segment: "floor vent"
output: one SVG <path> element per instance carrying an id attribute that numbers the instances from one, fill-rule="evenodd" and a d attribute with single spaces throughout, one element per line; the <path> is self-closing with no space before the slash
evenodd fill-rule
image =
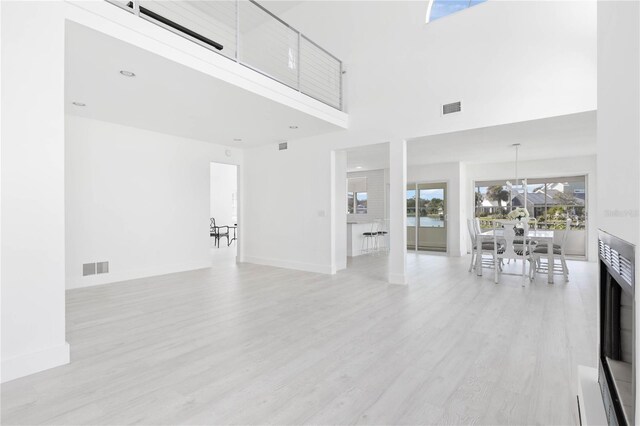
<path id="1" fill-rule="evenodd" d="M 288 148 L 288 143 L 286 142 L 281 142 L 283 143 L 279 143 L 279 150 L 287 150 Z"/>
<path id="2" fill-rule="evenodd" d="M 461 101 L 442 105 L 442 114 L 444 115 L 459 112 L 461 112 Z"/>

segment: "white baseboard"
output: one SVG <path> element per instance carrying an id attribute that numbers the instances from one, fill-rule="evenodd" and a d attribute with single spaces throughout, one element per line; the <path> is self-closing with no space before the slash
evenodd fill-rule
<path id="1" fill-rule="evenodd" d="M 388 277 L 388 281 L 390 284 L 403 285 L 407 285 L 406 275 L 402 274 L 392 274 L 390 273 Z"/>
<path id="2" fill-rule="evenodd" d="M 111 265 L 112 272 L 105 274 L 100 274 L 83 277 L 82 276 L 71 278 L 67 278 L 67 290 L 71 289 L 82 288 L 136 279 L 163 275 L 211 267 L 211 261 L 203 261 L 186 262 L 178 264 L 164 265 L 156 267 L 132 270 L 119 271 L 112 271 L 117 268 L 117 265 Z"/>
<path id="3" fill-rule="evenodd" d="M 12 380 L 42 371 L 55 367 L 70 363 L 70 349 L 69 344 L 65 342 L 64 344 L 39 351 L 18 356 L 7 359 L 3 359 L 1 363 L 1 373 L 0 382 L 4 383 L 8 381 Z"/>
<path id="4" fill-rule="evenodd" d="M 244 262 L 268 266 L 311 272 L 326 274 L 332 274 L 332 269 L 331 265 L 327 265 L 315 264 L 303 262 L 289 261 L 277 259 L 249 256 L 244 256 Z"/>
<path id="5" fill-rule="evenodd" d="M 579 412 L 582 425 L 605 425 L 608 423 L 604 405 L 598 381 L 598 370 L 595 368 L 578 365 L 578 390 Z"/>

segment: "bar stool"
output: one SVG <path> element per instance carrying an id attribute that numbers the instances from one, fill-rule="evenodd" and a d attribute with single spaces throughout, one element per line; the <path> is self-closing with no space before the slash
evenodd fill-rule
<path id="1" fill-rule="evenodd" d="M 371 223 L 371 228 L 370 232 L 365 232 L 362 234 L 363 236 L 361 251 L 361 253 L 366 253 L 377 250 L 378 227 L 378 223 L 375 221 Z M 366 250 L 365 247 L 365 242 L 366 244 Z"/>
<path id="2" fill-rule="evenodd" d="M 377 234 L 376 243 L 377 251 L 383 252 L 388 252 L 389 246 L 387 239 L 388 233 L 388 229 L 387 224 L 385 219 L 378 219 L 376 221 L 378 225 L 377 230 Z M 380 243 L 382 239 L 382 244 Z"/>

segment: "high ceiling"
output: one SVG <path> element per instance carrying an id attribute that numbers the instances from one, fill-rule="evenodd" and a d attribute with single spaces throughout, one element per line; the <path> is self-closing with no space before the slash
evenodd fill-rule
<path id="1" fill-rule="evenodd" d="M 389 168 L 389 143 L 382 143 L 380 144 L 369 145 L 346 150 L 347 152 L 347 172 L 353 172 L 363 170 L 376 170 Z"/>
<path id="2" fill-rule="evenodd" d="M 515 153 L 513 144 L 520 143 L 519 156 L 521 161 L 596 155 L 596 111 L 580 113 L 543 119 L 417 138 L 407 142 L 407 162 L 409 166 L 452 162 L 483 163 L 513 161 Z M 380 169 L 388 167 L 388 144 L 375 144 L 347 150 L 348 171 Z"/>
<path id="3" fill-rule="evenodd" d="M 407 149 L 408 165 L 441 163 L 462 161 L 472 163 L 513 161 L 515 153 L 512 144 L 520 143 L 519 154 L 521 161 L 571 157 L 585 155 L 596 155 L 596 111 L 580 113 L 490 127 L 417 138 L 409 141 Z"/>
<path id="4" fill-rule="evenodd" d="M 73 22 L 68 22 L 66 37 L 66 79 L 65 83 L 66 113 L 225 145 L 249 147 L 342 130 L 336 126 L 297 110 L 253 93 Z M 135 77 L 125 77 L 120 74 L 121 69 L 135 73 Z M 74 106 L 73 102 L 85 103 L 84 107 Z"/>

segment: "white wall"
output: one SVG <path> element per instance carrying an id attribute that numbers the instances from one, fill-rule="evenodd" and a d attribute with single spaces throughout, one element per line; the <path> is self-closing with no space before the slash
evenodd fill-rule
<path id="1" fill-rule="evenodd" d="M 215 217 L 217 226 L 229 225 L 237 224 L 237 166 L 218 163 L 211 163 L 210 168 L 210 217 Z"/>
<path id="2" fill-rule="evenodd" d="M 210 161 L 241 163 L 241 151 L 213 144 L 75 116 L 66 116 L 66 143 L 66 272 L 68 288 L 75 288 L 210 266 L 209 241 L 210 193 Z M 82 263 L 110 261 L 109 274 L 82 276 Z M 231 155 L 227 157 L 224 150 L 229 150 Z"/>
<path id="3" fill-rule="evenodd" d="M 345 80 L 347 108 L 351 119 L 351 131 L 362 131 L 377 138 L 366 143 L 375 143 L 395 137 L 407 138 L 536 119 L 596 109 L 596 2 L 520 1 L 490 1 L 425 25 L 427 1 L 395 1 L 306 1 L 284 13 L 283 18 L 343 61 L 346 69 Z M 463 114 L 444 117 L 440 116 L 440 104 L 463 100 Z"/>
<path id="4" fill-rule="evenodd" d="M 386 191 L 385 170 L 369 170 L 367 171 L 351 172 L 347 173 L 347 179 L 352 178 L 365 177 L 367 180 L 367 212 L 364 214 L 347 214 L 347 221 L 354 222 L 364 223 L 386 218 L 385 213 L 386 202 L 387 196 Z"/>
<path id="5" fill-rule="evenodd" d="M 1 355 L 2 359 L 1 380 L 6 381 L 69 362 L 69 348 L 65 341 L 65 324 L 64 131 L 64 23 L 61 4 L 46 2 L 1 2 L 1 103 L 2 138 L 1 179 L 2 228 L 1 251 L 1 324 Z"/>
<path id="6" fill-rule="evenodd" d="M 247 249 L 256 259 L 270 259 L 272 264 L 284 265 L 290 260 L 300 268 L 323 270 L 330 265 L 331 242 L 327 237 L 331 232 L 331 225 L 318 219 L 317 210 L 327 209 L 323 197 L 328 196 L 332 180 L 326 177 L 331 173 L 330 151 L 420 136 L 594 110 L 596 106 L 596 2 L 509 2 L 491 1 L 427 25 L 424 21 L 427 2 L 390 1 L 334 2 L 303 2 L 283 14 L 284 19 L 344 61 L 347 72 L 344 77 L 345 102 L 350 118 L 349 130 L 322 136 L 289 141 L 291 161 L 285 163 L 275 148 L 247 151 L 246 161 L 257 167 L 246 176 L 261 194 L 279 194 L 287 180 L 295 176 L 295 187 L 318 197 L 302 195 L 309 214 L 301 214 L 294 202 L 284 201 L 262 211 L 257 223 L 280 223 L 295 231 L 294 239 L 304 234 L 304 243 L 291 250 L 275 250 L 267 243 L 272 237 L 270 228 L 250 226 L 256 234 L 247 242 Z M 463 99 L 463 113 L 455 116 L 440 117 L 440 104 Z M 456 232 L 466 236 L 465 223 L 461 220 Z M 458 197 L 461 206 L 465 201 L 461 192 Z M 271 178 L 263 178 L 267 171 L 271 172 Z"/>
<path id="7" fill-rule="evenodd" d="M 244 166 L 241 171 L 246 191 L 240 191 L 245 212 L 250 212 L 245 219 L 243 244 L 246 250 L 244 261 L 325 273 L 332 273 L 331 230 L 332 195 L 335 181 L 332 176 L 331 152 L 318 144 L 309 145 L 289 142 L 289 150 L 278 151 L 278 145 L 269 145 L 244 151 Z"/>
<path id="8" fill-rule="evenodd" d="M 598 178 L 596 168 L 596 156 L 579 156 L 571 158 L 567 158 L 529 161 L 519 161 L 518 170 L 520 177 L 533 178 L 542 178 L 587 175 L 587 216 L 588 220 L 587 231 L 587 259 L 594 262 L 597 258 L 597 231 L 598 223 L 597 214 L 599 202 Z M 465 212 L 466 218 L 472 216 L 474 206 L 472 202 L 474 182 L 479 181 L 513 178 L 514 162 L 506 163 L 487 163 L 467 164 L 466 170 L 467 176 L 467 190 L 466 194 L 467 206 Z"/>
<path id="9" fill-rule="evenodd" d="M 640 176 L 638 160 L 640 156 L 640 60 L 639 56 L 640 42 L 639 18 L 640 6 L 638 2 L 613 1 L 599 2 L 598 11 L 599 36 L 598 41 L 598 90 L 597 143 L 597 165 L 599 177 L 599 207 L 598 212 L 599 228 L 637 245 L 640 244 L 640 190 L 638 186 Z"/>
<path id="10" fill-rule="evenodd" d="M 598 6 L 598 85 L 597 150 L 598 200 L 597 219 L 599 228 L 636 245 L 636 287 L 640 284 L 640 128 L 640 3 L 623 1 L 599 1 Z M 638 334 L 640 327 L 640 315 L 636 314 L 636 342 L 640 341 Z M 640 407 L 640 392 L 636 392 L 636 407 Z M 640 292 L 636 291 L 636 306 L 640 306 Z M 640 351 L 636 351 L 636 365 L 640 365 Z"/>

